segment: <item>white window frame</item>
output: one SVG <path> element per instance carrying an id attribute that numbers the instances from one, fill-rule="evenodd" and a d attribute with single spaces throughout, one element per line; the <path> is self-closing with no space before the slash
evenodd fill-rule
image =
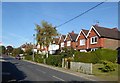
<path id="1" fill-rule="evenodd" d="M 67 46 L 71 46 L 71 41 L 67 41 Z"/>
<path id="2" fill-rule="evenodd" d="M 80 42 L 80 46 L 81 46 L 85 45 L 86 40 L 85 39 L 81 39 Z"/>
<path id="3" fill-rule="evenodd" d="M 61 45 L 61 47 L 64 47 L 64 42 L 62 42 Z"/>
<path id="4" fill-rule="evenodd" d="M 96 36 L 92 37 L 91 38 L 90 41 L 91 39 L 91 44 L 97 44 L 98 40 L 98 37 Z M 95 38 L 97 38 L 97 41 L 95 43 Z M 93 38 L 93 43 L 92 41 Z"/>
<path id="5" fill-rule="evenodd" d="M 99 48 L 92 48 L 91 51 L 95 51 Z"/>

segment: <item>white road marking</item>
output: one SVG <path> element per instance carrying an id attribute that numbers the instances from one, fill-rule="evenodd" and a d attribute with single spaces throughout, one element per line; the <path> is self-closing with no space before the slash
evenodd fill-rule
<path id="1" fill-rule="evenodd" d="M 41 71 L 43 70 L 35 69 L 38 71 L 43 73 L 47 73 L 43 71 Z"/>
<path id="2" fill-rule="evenodd" d="M 11 79 L 13 80 L 9 80 L 8 82 L 13 82 L 17 80 L 15 79 Z"/>
<path id="3" fill-rule="evenodd" d="M 6 72 L 1 73 L 4 75 L 10 75 L 10 73 Z"/>
<path id="4" fill-rule="evenodd" d="M 51 76 L 62 81 L 66 81 L 58 77 L 54 76 Z"/>
<path id="5" fill-rule="evenodd" d="M 1 59 L 0 60 L 1 62 L 5 62 L 5 60 Z"/>

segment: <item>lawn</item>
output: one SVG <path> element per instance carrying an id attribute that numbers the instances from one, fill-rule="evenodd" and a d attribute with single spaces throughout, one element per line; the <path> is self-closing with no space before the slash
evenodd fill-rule
<path id="1" fill-rule="evenodd" d="M 118 81 L 118 71 L 119 67 L 118 69 L 118 64 L 114 64 L 115 66 L 115 71 L 107 72 L 103 72 L 97 68 L 100 68 L 104 65 L 100 64 L 93 64 L 93 75 L 94 75 L 102 79 L 109 81 Z M 119 66 L 120 68 L 120 65 Z M 120 74 L 119 73 L 119 75 L 120 75 Z"/>

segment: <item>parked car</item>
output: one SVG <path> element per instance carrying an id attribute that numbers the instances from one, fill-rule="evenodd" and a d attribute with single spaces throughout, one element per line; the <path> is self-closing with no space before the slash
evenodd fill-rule
<path id="1" fill-rule="evenodd" d="M 15 58 L 19 60 L 23 59 L 24 58 L 22 54 L 18 54 Z"/>

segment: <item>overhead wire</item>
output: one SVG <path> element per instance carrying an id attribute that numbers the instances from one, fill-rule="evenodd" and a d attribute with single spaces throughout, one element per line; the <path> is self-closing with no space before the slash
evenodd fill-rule
<path id="1" fill-rule="evenodd" d="M 106 2 L 108 0 L 105 0 L 105 1 L 98 4 L 91 8 L 80 14 L 74 17 L 63 23 L 55 27 L 57 28 L 62 26 L 70 22 L 71 21 L 72 21 L 77 18 L 83 15 L 97 7 Z"/>

